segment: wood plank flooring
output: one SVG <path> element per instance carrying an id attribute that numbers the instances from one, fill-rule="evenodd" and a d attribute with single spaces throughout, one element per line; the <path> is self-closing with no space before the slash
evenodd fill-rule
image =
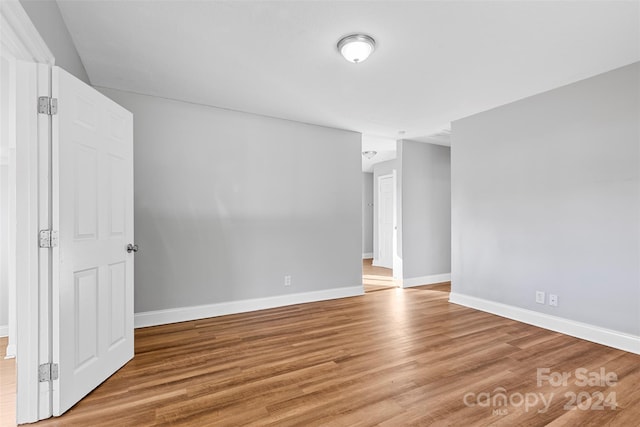
<path id="1" fill-rule="evenodd" d="M 405 289 L 389 289 L 356 297 L 287 307 L 136 330 L 136 357 L 62 417 L 41 422 L 35 426 L 304 426 L 403 426 L 414 425 L 453 426 L 638 426 L 640 418 L 640 356 L 635 355 L 448 303 L 448 285 Z M 617 375 L 617 384 L 608 386 L 576 384 L 575 370 L 579 368 L 596 373 L 602 368 Z M 548 368 L 550 373 L 572 372 L 566 384 L 537 383 L 536 368 Z M 615 392 L 617 407 L 599 409 L 601 392 L 604 398 Z M 574 392 L 582 409 L 565 409 L 571 398 Z M 546 410 L 540 396 L 551 402 Z"/>
<path id="2" fill-rule="evenodd" d="M 16 382 L 15 371 L 15 359 L 9 359 L 5 360 L 7 343 L 8 340 L 5 336 L 0 339 L 0 426 L 10 426 L 15 425 L 15 409 L 16 405 L 15 398 Z"/>
<path id="3" fill-rule="evenodd" d="M 363 284 L 365 292 L 373 292 L 398 287 L 392 276 L 392 269 L 374 266 L 372 264 L 373 259 L 363 259 Z"/>

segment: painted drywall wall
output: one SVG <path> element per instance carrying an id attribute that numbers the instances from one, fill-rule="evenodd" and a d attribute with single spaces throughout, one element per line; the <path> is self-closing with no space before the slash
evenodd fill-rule
<path id="1" fill-rule="evenodd" d="M 449 147 L 407 140 L 403 140 L 400 160 L 402 165 L 402 241 L 403 279 L 415 285 L 425 280 L 431 283 L 449 279 L 441 275 L 448 275 L 451 271 L 451 208 L 450 151 Z M 437 280 L 434 276 L 442 277 Z"/>
<path id="2" fill-rule="evenodd" d="M 89 78 L 62 16 L 56 0 L 20 0 L 21 4 L 39 33 L 55 58 L 55 64 L 59 66 L 83 81 L 88 84 L 90 84 Z"/>
<path id="3" fill-rule="evenodd" d="M 360 153 L 361 134 L 107 89 L 98 89 L 134 114 L 135 216 L 135 239 L 141 250 L 136 254 L 135 275 L 135 312 L 142 312 L 319 291 L 343 287 L 361 286 L 362 218 L 361 206 L 362 180 Z M 291 275 L 292 286 L 284 287 L 284 275 Z"/>
<path id="4" fill-rule="evenodd" d="M 373 173 L 366 173 L 362 173 L 362 248 L 363 258 L 369 258 L 373 252 L 373 212 L 374 208 L 373 199 Z"/>
<path id="5" fill-rule="evenodd" d="M 640 65 L 636 63 L 619 69 L 454 122 L 452 132 L 452 292 L 560 317 L 637 336 L 640 331 Z M 535 303 L 535 290 L 559 295 L 558 307 Z"/>

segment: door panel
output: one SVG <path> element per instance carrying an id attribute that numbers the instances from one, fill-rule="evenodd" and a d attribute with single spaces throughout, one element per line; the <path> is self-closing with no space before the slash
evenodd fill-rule
<path id="1" fill-rule="evenodd" d="M 53 97 L 58 99 L 58 112 L 52 120 L 53 152 L 53 225 L 59 232 L 59 247 L 54 250 L 53 289 L 53 361 L 59 365 L 59 377 L 53 384 L 53 415 L 61 415 L 133 357 L 133 255 L 126 252 L 127 243 L 133 243 L 133 120 L 130 113 L 106 97 L 58 67 L 53 67 L 52 82 Z"/>
<path id="2" fill-rule="evenodd" d="M 379 236 L 378 249 L 377 265 L 382 267 L 393 268 L 393 244 L 394 222 L 393 208 L 394 200 L 393 177 L 383 177 L 379 179 L 379 209 L 378 213 L 379 217 L 378 221 L 379 225 L 378 236 Z"/>

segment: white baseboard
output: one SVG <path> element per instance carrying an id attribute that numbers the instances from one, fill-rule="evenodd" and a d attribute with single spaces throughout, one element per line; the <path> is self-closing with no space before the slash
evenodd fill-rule
<path id="1" fill-rule="evenodd" d="M 7 346 L 6 350 L 6 354 L 4 359 L 12 359 L 16 357 L 17 351 L 16 346 L 15 344 L 11 344 Z"/>
<path id="2" fill-rule="evenodd" d="M 372 259 L 373 257 L 373 252 L 369 252 L 367 253 L 363 253 L 362 256 L 363 259 Z"/>
<path id="3" fill-rule="evenodd" d="M 262 298 L 234 301 L 204 305 L 136 313 L 134 321 L 135 328 L 139 328 L 187 321 L 232 314 L 248 312 L 291 305 L 364 295 L 363 285 L 359 286 L 347 287 L 293 294 Z"/>
<path id="4" fill-rule="evenodd" d="M 16 348 L 15 344 L 10 344 L 6 346 L 5 359 L 10 359 L 15 358 L 16 354 Z M 0 337 L 8 337 L 9 328 L 8 325 L 0 325 Z"/>
<path id="5" fill-rule="evenodd" d="M 640 355 L 640 336 L 633 335 L 555 316 L 479 298 L 451 292 L 449 302 L 497 315 L 557 332 Z"/>
<path id="6" fill-rule="evenodd" d="M 377 259 L 373 258 L 372 261 L 372 266 L 377 267 L 387 268 L 391 269 L 391 268 L 385 265 L 381 265 Z"/>
<path id="7" fill-rule="evenodd" d="M 404 288 L 428 285 L 451 281 L 451 273 L 444 273 L 446 274 L 441 274 L 425 276 L 405 279 L 403 279 L 401 287 Z"/>

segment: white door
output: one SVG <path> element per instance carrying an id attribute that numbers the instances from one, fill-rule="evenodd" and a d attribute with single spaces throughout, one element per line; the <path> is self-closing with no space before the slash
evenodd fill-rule
<path id="1" fill-rule="evenodd" d="M 52 118 L 53 177 L 52 214 L 53 229 L 59 231 L 59 247 L 53 250 L 52 310 L 53 316 L 53 362 L 58 364 L 58 379 L 53 381 L 53 416 L 61 415 L 131 359 L 134 353 L 133 330 L 133 254 L 127 251 L 128 244 L 133 242 L 133 115 L 103 95 L 58 67 L 52 67 L 52 94 L 58 103 L 58 111 Z"/>
<path id="2" fill-rule="evenodd" d="M 378 188 L 378 252 L 376 265 L 388 268 L 393 268 L 393 248 L 394 222 L 394 184 L 393 175 L 379 177 Z"/>

